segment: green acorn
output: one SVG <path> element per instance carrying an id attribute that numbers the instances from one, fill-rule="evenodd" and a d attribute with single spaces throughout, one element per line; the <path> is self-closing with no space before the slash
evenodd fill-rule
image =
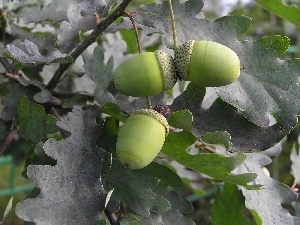
<path id="1" fill-rule="evenodd" d="M 198 85 L 208 87 L 215 87 L 227 85 L 234 82 L 239 77 L 240 73 L 240 61 L 237 55 L 234 51 L 227 47 L 221 44 L 215 42 L 209 41 L 196 41 L 192 40 L 187 42 L 180 46 L 175 56 L 175 63 L 178 74 L 180 79 L 190 81 Z"/>
<path id="2" fill-rule="evenodd" d="M 117 90 L 121 93 L 125 95 L 137 97 L 143 97 L 155 95 L 168 90 L 172 89 L 176 82 L 177 78 L 174 61 L 173 58 L 164 51 L 158 50 L 154 52 L 144 52 L 134 56 L 126 60 L 117 67 L 115 72 L 114 81 Z"/>
<path id="3" fill-rule="evenodd" d="M 127 167 L 131 169 L 139 169 L 143 168 L 152 162 L 157 155 L 160 151 L 164 143 L 165 138 L 168 134 L 169 130 L 169 126 L 167 121 L 165 117 L 159 113 L 154 110 L 150 109 L 141 109 L 134 112 L 125 122 L 120 129 L 119 132 L 116 145 L 116 152 L 121 162 Z"/>

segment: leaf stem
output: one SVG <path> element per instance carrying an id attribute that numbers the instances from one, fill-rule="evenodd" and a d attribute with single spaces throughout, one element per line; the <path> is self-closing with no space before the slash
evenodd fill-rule
<path id="1" fill-rule="evenodd" d="M 91 34 L 79 45 L 71 55 L 74 61 L 77 57 L 81 55 L 84 50 L 90 45 L 95 42 L 95 41 L 100 34 L 120 16 L 121 16 L 126 8 L 132 0 L 125 0 L 121 2 L 121 3 L 115 11 L 110 14 L 107 18 L 99 23 Z M 64 73 L 71 64 L 72 63 L 64 63 L 66 64 L 61 64 L 50 81 L 47 86 L 50 91 L 54 89 L 59 82 Z"/>
<path id="2" fill-rule="evenodd" d="M 120 223 L 118 219 L 118 218 L 115 213 L 112 213 L 106 210 L 104 210 L 105 214 L 107 217 L 111 225 L 120 225 Z"/>
<path id="3" fill-rule="evenodd" d="M 124 14 L 128 17 L 129 17 L 130 20 L 132 24 L 134 29 L 137 42 L 138 49 L 139 55 L 142 52 L 139 36 L 137 27 L 133 18 L 131 14 L 126 11 L 124 11 Z M 147 98 L 147 104 L 149 109 L 152 109 L 152 106 L 150 97 L 149 96 L 145 98 Z"/>
<path id="4" fill-rule="evenodd" d="M 140 53 L 142 52 L 140 41 L 137 27 L 134 20 L 132 16 L 129 12 L 125 11 L 124 12 L 124 13 L 130 20 L 133 26 L 135 33 L 137 44 L 139 54 Z"/>
<path id="5" fill-rule="evenodd" d="M 14 137 L 17 133 L 18 131 L 15 129 L 13 129 L 13 131 L 12 129 L 6 138 L 4 142 L 0 147 L 0 156 L 3 155 L 4 152 L 9 144 L 10 144 Z"/>
<path id="6" fill-rule="evenodd" d="M 149 95 L 147 98 L 147 104 L 149 109 L 152 109 L 151 99 Z"/>
<path id="7" fill-rule="evenodd" d="M 176 54 L 178 47 L 178 42 L 177 37 L 176 26 L 174 13 L 172 5 L 172 0 L 168 0 L 168 3 L 170 11 L 171 20 L 173 35 L 174 47 L 174 51 Z"/>

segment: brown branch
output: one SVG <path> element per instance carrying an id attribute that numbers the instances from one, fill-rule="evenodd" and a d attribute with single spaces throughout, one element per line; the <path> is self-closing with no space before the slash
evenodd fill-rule
<path id="1" fill-rule="evenodd" d="M 46 87 L 44 83 L 40 82 L 41 81 L 33 80 L 29 79 L 23 71 L 19 70 L 19 71 L 14 72 L 16 73 L 2 72 L 0 70 L 0 75 L 6 76 L 6 77 L 17 80 L 18 81 L 24 85 L 32 85 L 38 87 L 41 91 L 50 92 Z M 51 98 L 49 101 L 49 103 L 56 106 L 60 106 L 61 104 L 61 100 L 53 96 L 51 96 Z"/>
<path id="2" fill-rule="evenodd" d="M 216 150 L 213 148 L 207 145 L 206 145 L 203 143 L 199 141 L 198 140 L 195 144 L 195 147 L 199 149 L 201 149 L 207 152 L 214 153 L 216 153 Z"/>
<path id="3" fill-rule="evenodd" d="M 9 144 L 10 144 L 14 137 L 17 133 L 18 131 L 15 129 L 13 129 L 13 131 L 12 129 L 6 138 L 4 142 L 0 147 L 0 156 L 3 155 L 4 152 Z"/>
<path id="4" fill-rule="evenodd" d="M 90 94 L 89 94 L 86 92 L 81 91 L 75 92 L 61 91 L 59 92 L 55 91 L 54 90 L 53 95 L 60 98 L 68 98 L 76 96 L 79 96 L 84 97 L 91 101 L 94 101 L 94 96 Z"/>
<path id="5" fill-rule="evenodd" d="M 81 55 L 84 50 L 90 45 L 95 42 L 96 38 L 110 25 L 120 16 L 122 15 L 126 8 L 130 3 L 133 0 L 124 0 L 112 14 L 111 14 L 104 20 L 99 23 L 94 30 L 75 50 L 71 55 L 74 61 L 80 55 Z M 50 81 L 47 86 L 50 91 L 53 90 L 59 81 L 63 74 L 71 64 L 72 63 L 64 63 L 66 64 L 61 64 Z"/>
<path id="6" fill-rule="evenodd" d="M 12 73 L 13 71 L 12 65 L 9 61 L 9 60 L 3 57 L 0 57 L 0 62 L 9 73 Z"/>
<path id="7" fill-rule="evenodd" d="M 7 18 L 7 14 L 6 10 L 2 9 L 0 9 L 0 14 L 1 12 L 0 19 L 0 23 L 2 36 L 1 37 L 1 41 L 5 46 L 6 38 L 6 34 Z"/>
<path id="8" fill-rule="evenodd" d="M 16 73 L 4 72 L 0 72 L 0 75 L 7 76 L 9 78 L 15 79 L 19 79 L 19 78 L 27 82 L 30 82 L 30 80 L 23 72 L 19 70 L 20 71 L 16 71 Z"/>
<path id="9" fill-rule="evenodd" d="M 111 225 L 120 225 L 119 219 L 118 218 L 115 213 L 112 213 L 106 210 L 103 211 L 105 211 L 105 215 L 106 215 Z"/>

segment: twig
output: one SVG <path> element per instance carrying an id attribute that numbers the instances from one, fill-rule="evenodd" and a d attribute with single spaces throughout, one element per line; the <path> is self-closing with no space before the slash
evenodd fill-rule
<path id="1" fill-rule="evenodd" d="M 0 61 L 1 63 L 8 72 L 11 73 L 13 72 L 13 69 L 11 64 L 6 58 L 0 57 Z"/>
<path id="2" fill-rule="evenodd" d="M 120 223 L 118 219 L 118 218 L 115 213 L 112 213 L 106 210 L 104 210 L 107 217 L 111 225 L 120 225 Z"/>
<path id="3" fill-rule="evenodd" d="M 0 72 L 0 75 L 7 76 L 8 78 L 17 79 L 21 78 L 21 79 L 25 81 L 30 82 L 30 80 L 23 72 L 19 70 L 20 71 L 15 72 L 17 73 L 4 72 Z"/>
<path id="4" fill-rule="evenodd" d="M 80 55 L 81 55 L 84 50 L 90 45 L 95 42 L 96 38 L 110 25 L 120 16 L 122 15 L 126 8 L 132 0 L 124 0 L 112 14 L 111 14 L 104 20 L 99 23 L 94 30 L 75 50 L 71 55 L 71 56 L 74 60 Z M 64 63 L 66 64 L 61 64 L 50 81 L 47 86 L 50 91 L 53 90 L 66 70 L 71 64 L 72 63 Z"/>
<path id="5" fill-rule="evenodd" d="M 176 26 L 174 13 L 172 5 L 172 0 L 168 0 L 168 2 L 170 13 L 172 28 L 173 36 L 174 46 L 174 50 L 175 54 L 176 54 L 178 47 L 178 42 L 177 37 Z"/>
<path id="6" fill-rule="evenodd" d="M 50 93 L 49 91 L 43 83 L 37 80 L 33 80 L 29 79 L 23 71 L 19 70 L 20 71 L 16 71 L 16 73 L 2 72 L 0 70 L 0 75 L 6 76 L 6 77 L 17 80 L 24 85 L 32 85 L 37 87 L 41 90 L 45 92 L 49 92 Z M 49 99 L 49 103 L 56 106 L 60 106 L 61 104 L 61 100 L 51 95 L 51 99 Z M 22 82 L 20 82 L 19 78 L 20 80 L 21 78 Z"/>
<path id="7" fill-rule="evenodd" d="M 14 137 L 17 133 L 18 131 L 15 129 L 13 129 L 13 131 L 12 129 L 6 138 L 4 142 L 0 147 L 0 156 L 3 155 L 4 152 L 9 144 L 10 144 Z"/>
<path id="8" fill-rule="evenodd" d="M 55 91 L 54 90 L 53 95 L 58 97 L 61 98 L 69 98 L 75 96 L 79 96 L 84 97 L 91 101 L 94 101 L 94 96 L 85 92 L 82 91 L 74 92 L 63 91 L 59 92 Z"/>
<path id="9" fill-rule="evenodd" d="M 5 46 L 6 38 L 6 31 L 7 21 L 7 17 L 6 13 L 7 14 L 6 10 L 2 9 L 0 9 L 0 14 L 1 12 L 0 19 L 0 23 L 2 35 L 1 37 L 1 41 Z"/>
<path id="10" fill-rule="evenodd" d="M 198 140 L 195 144 L 195 147 L 199 149 L 201 149 L 208 152 L 212 153 L 216 153 L 216 150 L 215 149 L 211 147 L 206 145 L 203 143 L 199 141 Z"/>
<path id="11" fill-rule="evenodd" d="M 130 20 L 132 24 L 134 29 L 137 42 L 138 52 L 141 53 L 142 51 L 140 41 L 137 27 L 134 20 L 132 16 L 129 12 L 125 11 L 124 14 L 128 17 L 129 17 Z"/>

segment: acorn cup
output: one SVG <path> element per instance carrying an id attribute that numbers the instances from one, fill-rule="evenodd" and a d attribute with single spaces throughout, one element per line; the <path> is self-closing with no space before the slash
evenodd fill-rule
<path id="1" fill-rule="evenodd" d="M 119 132 L 116 145 L 116 152 L 120 160 L 127 168 L 132 169 L 140 169 L 145 167 L 153 161 L 160 151 L 164 143 L 165 138 L 168 134 L 169 130 L 169 126 L 167 121 L 165 117 L 159 113 L 154 110 L 150 109 L 141 109 L 134 112 L 125 122 L 120 129 Z"/>
<path id="2" fill-rule="evenodd" d="M 206 87 L 217 87 L 227 85 L 234 82 L 239 77 L 240 73 L 240 61 L 237 55 L 234 51 L 227 47 L 223 45 L 216 42 L 208 41 L 200 41 L 190 40 L 179 47 L 175 55 L 175 63 L 176 69 L 178 73 L 179 78 L 183 80 L 190 81 L 198 85 Z"/>
<path id="3" fill-rule="evenodd" d="M 143 97 L 152 96 L 168 90 L 172 89 L 176 82 L 177 78 L 174 61 L 172 57 L 162 50 L 158 50 L 154 52 L 144 52 L 134 56 L 126 60 L 117 67 L 115 71 L 114 80 L 115 86 L 118 91 L 122 94 L 129 96 L 139 97 Z"/>

